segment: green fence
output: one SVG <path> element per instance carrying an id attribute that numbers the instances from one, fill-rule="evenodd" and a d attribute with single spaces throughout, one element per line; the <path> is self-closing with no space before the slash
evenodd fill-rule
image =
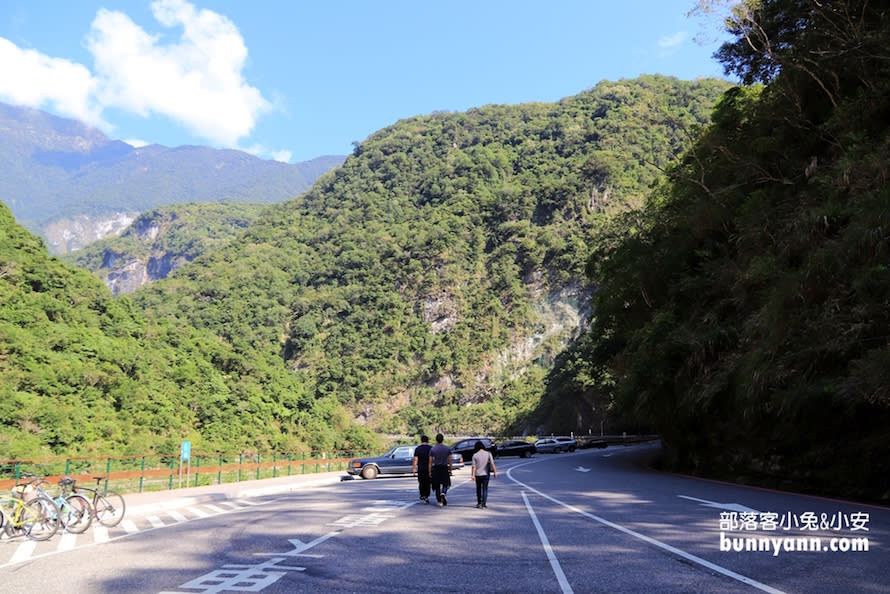
<path id="1" fill-rule="evenodd" d="M 345 470 L 350 458 L 369 455 L 368 451 L 353 451 L 279 453 L 190 453 L 186 461 L 179 456 L 150 455 L 119 457 L 0 461 L 0 488 L 9 488 L 31 475 L 45 477 L 52 482 L 64 476 L 71 476 L 84 485 L 90 484 L 100 477 L 99 484 L 106 487 L 111 483 L 116 490 L 123 492 L 153 491 L 272 478 L 295 475 Z"/>

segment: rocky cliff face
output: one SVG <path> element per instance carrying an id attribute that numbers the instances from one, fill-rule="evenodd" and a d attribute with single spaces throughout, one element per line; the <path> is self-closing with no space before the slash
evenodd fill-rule
<path id="1" fill-rule="evenodd" d="M 175 269 L 190 261 L 187 256 L 167 253 L 162 253 L 150 256 L 147 260 L 136 258 L 128 258 L 108 250 L 103 265 L 104 272 L 102 276 L 104 282 L 115 295 L 132 293 L 148 283 L 165 278 Z"/>
<path id="2" fill-rule="evenodd" d="M 106 216 L 92 217 L 88 215 L 80 215 L 70 218 L 57 219 L 43 226 L 41 232 L 47 244 L 48 252 L 56 255 L 67 254 L 81 249 L 98 240 L 118 236 L 133 222 L 138 213 L 127 213 L 121 212 Z"/>
<path id="3" fill-rule="evenodd" d="M 92 243 L 78 251 L 67 250 L 65 258 L 77 265 L 97 273 L 115 295 L 132 293 L 146 284 L 165 278 L 173 271 L 213 248 L 232 240 L 255 219 L 265 206 L 260 205 L 208 203 L 175 205 L 159 208 L 129 219 L 125 215 L 115 220 L 118 225 L 127 220 L 128 225 L 124 231 Z M 67 247 L 75 244 L 73 235 L 68 228 L 68 234 L 60 233 Z M 87 234 L 92 228 L 78 219 L 81 228 Z M 109 229 L 112 223 L 106 221 L 103 226 L 97 224 L 97 229 Z"/>

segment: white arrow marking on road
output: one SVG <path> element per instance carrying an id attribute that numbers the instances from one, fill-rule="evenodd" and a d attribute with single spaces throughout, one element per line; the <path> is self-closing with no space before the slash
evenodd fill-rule
<path id="1" fill-rule="evenodd" d="M 342 531 L 333 531 L 315 539 L 309 543 L 305 543 L 299 539 L 288 539 L 290 543 L 294 546 L 294 550 L 286 552 L 272 553 L 260 553 L 257 555 L 266 556 L 303 556 L 321 558 L 323 555 L 309 554 L 303 554 L 303 552 L 339 534 Z"/>
<path id="2" fill-rule="evenodd" d="M 678 495 L 678 497 L 698 502 L 705 507 L 710 507 L 729 511 L 758 513 L 758 511 L 740 504 L 734 503 L 720 503 L 697 498 L 683 495 Z"/>
<path id="3" fill-rule="evenodd" d="M 588 472 L 592 469 L 586 468 L 584 467 L 579 465 L 578 467 L 573 470 L 575 470 L 579 472 Z"/>

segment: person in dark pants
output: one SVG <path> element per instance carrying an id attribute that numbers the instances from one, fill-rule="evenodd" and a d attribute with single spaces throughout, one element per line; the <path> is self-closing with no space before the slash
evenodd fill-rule
<path id="1" fill-rule="evenodd" d="M 489 451 L 485 450 L 482 441 L 477 441 L 474 445 L 474 454 L 472 458 L 471 470 L 470 475 L 476 486 L 477 508 L 487 508 L 487 498 L 490 475 L 497 476 L 497 472 L 493 457 Z"/>
<path id="2" fill-rule="evenodd" d="M 414 451 L 413 464 L 412 470 L 418 481 L 420 499 L 426 503 L 429 503 L 429 499 L 431 483 L 430 471 L 431 467 L 430 460 L 430 452 L 432 448 L 429 444 L 429 438 L 425 435 L 421 435 L 421 444 L 416 447 Z"/>
<path id="3" fill-rule="evenodd" d="M 436 445 L 432 447 L 430 453 L 431 475 L 432 486 L 436 493 L 437 502 L 441 506 L 447 505 L 447 491 L 451 484 L 451 475 L 453 471 L 453 465 L 451 455 L 451 449 L 443 443 L 444 437 L 440 432 L 436 436 Z"/>

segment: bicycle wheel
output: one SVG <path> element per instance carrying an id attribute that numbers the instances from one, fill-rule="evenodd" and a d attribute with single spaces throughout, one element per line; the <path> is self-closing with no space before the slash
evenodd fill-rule
<path id="1" fill-rule="evenodd" d="M 22 529 L 28 538 L 37 541 L 47 540 L 53 537 L 60 526 L 58 506 L 51 500 L 41 495 L 23 503 Z"/>
<path id="2" fill-rule="evenodd" d="M 85 497 L 81 495 L 74 494 L 68 496 L 61 505 L 60 512 L 63 526 L 67 531 L 76 534 L 84 533 L 92 523 L 92 517 L 89 500 Z"/>
<path id="3" fill-rule="evenodd" d="M 116 526 L 123 519 L 125 511 L 125 503 L 123 497 L 113 490 L 109 490 L 103 495 L 99 495 L 96 501 L 95 508 L 95 514 L 99 521 L 103 526 L 110 527 Z"/>

